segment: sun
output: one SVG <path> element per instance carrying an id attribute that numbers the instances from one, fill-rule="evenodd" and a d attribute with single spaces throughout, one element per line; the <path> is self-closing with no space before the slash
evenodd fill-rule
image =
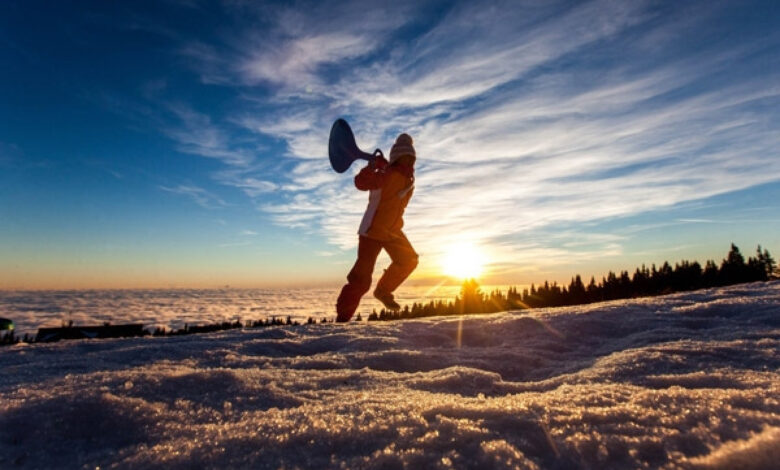
<path id="1" fill-rule="evenodd" d="M 481 250 L 475 244 L 463 242 L 450 246 L 448 250 L 444 253 L 442 260 L 442 270 L 445 275 L 462 279 L 477 278 L 483 273 L 485 262 L 485 257 Z"/>

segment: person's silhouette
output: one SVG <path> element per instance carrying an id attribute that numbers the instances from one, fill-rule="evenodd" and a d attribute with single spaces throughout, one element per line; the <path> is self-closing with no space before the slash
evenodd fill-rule
<path id="1" fill-rule="evenodd" d="M 359 239 L 357 260 L 347 277 L 348 283 L 344 285 L 338 298 L 336 307 L 338 322 L 346 322 L 350 320 L 357 308 L 361 298 L 371 287 L 371 277 L 379 253 L 383 248 L 393 260 L 378 282 L 373 295 L 383 303 L 388 310 L 397 310 L 401 308 L 394 300 L 393 291 L 408 277 L 418 264 L 418 255 L 402 231 L 404 211 L 412 195 L 414 187 L 414 167 L 416 156 L 412 138 L 404 133 L 398 136 L 390 151 L 389 162 L 380 156 L 371 161 L 355 178 L 355 186 L 360 190 L 369 191 L 369 202 L 359 229 Z"/>

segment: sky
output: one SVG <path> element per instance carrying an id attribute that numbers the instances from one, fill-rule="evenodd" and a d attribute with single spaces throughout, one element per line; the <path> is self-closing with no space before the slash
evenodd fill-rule
<path id="1" fill-rule="evenodd" d="M 412 134 L 417 152 L 415 192 L 405 214 L 405 231 L 421 258 L 410 285 L 444 281 L 444 261 L 474 250 L 484 262 L 482 283 L 523 285 L 548 279 L 566 283 L 576 272 L 588 276 L 680 259 L 722 259 L 733 241 L 748 255 L 760 244 L 777 256 L 780 244 L 780 5 L 774 1 L 623 1 L 393 2 L 357 1 L 273 2 L 180 0 L 121 2 L 1 1 L 0 5 L 0 289 L 163 287 L 255 287 L 340 285 L 354 260 L 358 225 L 368 199 L 351 182 L 361 162 L 342 175 L 329 169 L 326 140 L 333 120 L 347 118 L 362 150 L 389 149 L 399 132 Z M 377 272 L 389 261 L 382 255 Z"/>

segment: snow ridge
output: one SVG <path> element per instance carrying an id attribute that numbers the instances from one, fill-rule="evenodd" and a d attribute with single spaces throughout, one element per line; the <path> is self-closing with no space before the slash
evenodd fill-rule
<path id="1" fill-rule="evenodd" d="M 780 456 L 780 358 L 780 281 L 675 294 L 670 296 L 562 308 L 381 323 L 338 325 L 331 324 L 257 330 L 237 330 L 181 337 L 78 341 L 4 348 L 0 353 L 0 467 L 215 468 L 771 468 Z"/>

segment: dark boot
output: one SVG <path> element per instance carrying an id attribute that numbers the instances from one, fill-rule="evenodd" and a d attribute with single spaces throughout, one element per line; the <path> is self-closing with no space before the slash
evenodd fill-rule
<path id="1" fill-rule="evenodd" d="M 395 301 L 392 293 L 386 292 L 379 290 L 375 290 L 373 293 L 374 297 L 380 301 L 384 305 L 387 310 L 396 311 L 400 310 L 401 306 Z"/>

